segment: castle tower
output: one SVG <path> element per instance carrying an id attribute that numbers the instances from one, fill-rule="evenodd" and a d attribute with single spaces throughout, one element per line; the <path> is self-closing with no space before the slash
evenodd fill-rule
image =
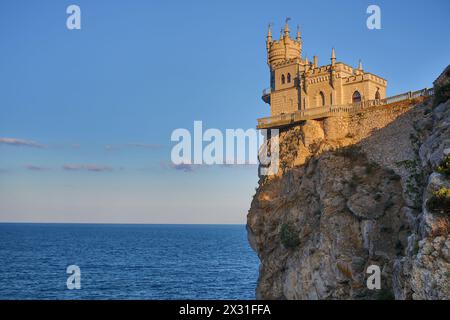
<path id="1" fill-rule="evenodd" d="M 304 66 L 304 62 L 301 57 L 302 51 L 302 41 L 299 27 L 297 30 L 296 39 L 290 37 L 289 18 L 287 18 L 284 27 L 281 31 L 280 39 L 276 40 L 272 39 L 272 29 L 270 24 L 266 39 L 267 61 L 270 72 L 270 90 L 265 90 L 263 94 L 263 99 L 266 103 L 270 103 L 271 107 L 272 115 L 276 114 L 293 112 L 299 110 L 301 105 L 300 92 L 300 80 L 299 75 Z"/>

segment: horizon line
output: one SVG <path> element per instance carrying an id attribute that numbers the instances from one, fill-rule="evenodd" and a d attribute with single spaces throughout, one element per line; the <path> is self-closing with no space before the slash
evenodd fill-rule
<path id="1" fill-rule="evenodd" d="M 245 226 L 247 223 L 147 223 L 125 222 L 40 222 L 32 221 L 28 222 L 24 221 L 0 221 L 0 224 L 62 224 L 85 225 L 231 225 L 238 225 Z"/>

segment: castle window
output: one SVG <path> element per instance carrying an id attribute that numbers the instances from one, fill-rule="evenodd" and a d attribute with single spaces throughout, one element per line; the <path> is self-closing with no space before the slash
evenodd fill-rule
<path id="1" fill-rule="evenodd" d="M 378 88 L 375 94 L 375 100 L 380 100 L 381 99 L 379 91 L 379 90 Z"/>
<path id="2" fill-rule="evenodd" d="M 284 73 L 281 77 L 281 83 L 284 84 L 285 84 L 285 78 Z"/>
<path id="3" fill-rule="evenodd" d="M 287 83 L 290 83 L 291 81 L 291 75 L 289 72 L 287 75 Z"/>
<path id="4" fill-rule="evenodd" d="M 352 103 L 356 103 L 361 102 L 361 96 L 359 92 L 357 91 L 355 91 L 352 96 Z"/>
<path id="5" fill-rule="evenodd" d="M 272 90 L 276 89 L 275 88 L 275 78 L 274 73 L 272 70 L 270 73 L 270 85 Z"/>
<path id="6" fill-rule="evenodd" d="M 321 104 L 318 106 L 325 106 L 325 96 L 323 92 L 321 90 L 319 94 L 319 98 L 318 102 Z"/>

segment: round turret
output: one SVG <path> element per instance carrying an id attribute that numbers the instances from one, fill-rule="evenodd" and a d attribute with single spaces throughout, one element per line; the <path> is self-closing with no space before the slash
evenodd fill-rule
<path id="1" fill-rule="evenodd" d="M 278 63 L 283 62 L 287 60 L 298 58 L 300 59 L 301 55 L 302 48 L 301 39 L 299 31 L 297 35 L 297 39 L 291 39 L 289 32 L 288 20 L 287 18 L 286 23 L 279 40 L 272 40 L 271 32 L 271 28 L 269 27 L 266 46 L 267 47 L 268 63 L 271 66 Z"/>

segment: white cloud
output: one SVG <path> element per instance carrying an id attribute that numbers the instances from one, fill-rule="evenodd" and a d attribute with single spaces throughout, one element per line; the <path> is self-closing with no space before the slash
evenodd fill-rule
<path id="1" fill-rule="evenodd" d="M 0 144 L 10 145 L 15 146 L 22 146 L 38 148 L 42 148 L 45 146 L 41 144 L 34 141 L 16 138 L 0 137 Z"/>

